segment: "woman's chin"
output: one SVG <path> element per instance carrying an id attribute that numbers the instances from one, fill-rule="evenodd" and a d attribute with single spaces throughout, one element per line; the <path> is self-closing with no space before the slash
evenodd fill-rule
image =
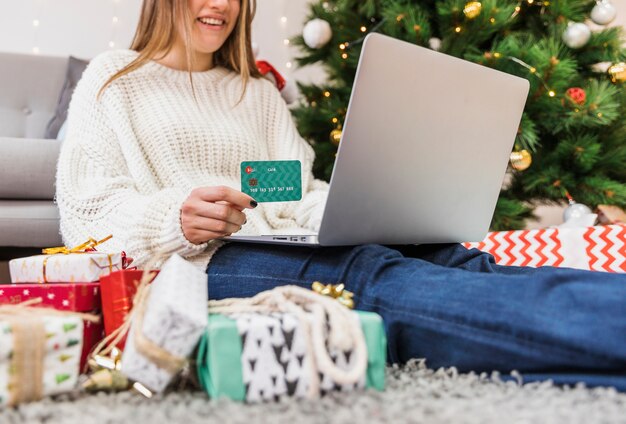
<path id="1" fill-rule="evenodd" d="M 194 47 L 196 54 L 203 55 L 212 55 L 219 50 L 223 43 L 221 44 L 213 44 L 209 45 L 203 44 L 196 44 Z"/>
<path id="2" fill-rule="evenodd" d="M 208 35 L 196 38 L 194 41 L 193 45 L 196 50 L 201 53 L 213 53 L 220 49 L 228 38 L 221 35 L 215 34 L 208 34 Z"/>

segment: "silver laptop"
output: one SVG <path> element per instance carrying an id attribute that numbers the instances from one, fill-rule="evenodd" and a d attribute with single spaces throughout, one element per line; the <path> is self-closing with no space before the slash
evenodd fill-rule
<path id="1" fill-rule="evenodd" d="M 481 241 L 488 231 L 529 89 L 527 80 L 376 33 L 367 36 L 364 42 L 331 179 L 329 192 L 319 233 L 227 237 L 232 241 L 333 246 L 373 243 L 384 244 L 412 244 Z"/>

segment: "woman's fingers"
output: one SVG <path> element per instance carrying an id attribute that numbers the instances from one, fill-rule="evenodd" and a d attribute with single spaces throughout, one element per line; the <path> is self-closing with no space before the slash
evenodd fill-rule
<path id="1" fill-rule="evenodd" d="M 183 204 L 182 211 L 183 215 L 195 216 L 228 222 L 232 224 L 241 225 L 246 222 L 246 215 L 241 211 L 235 207 L 227 203 L 211 203 L 197 199 L 193 199 Z"/>
<path id="2" fill-rule="evenodd" d="M 216 186 L 214 187 L 202 187 L 194 189 L 183 203 L 181 207 L 181 224 L 184 236 L 192 243 L 199 244 L 209 240 L 229 235 L 240 230 L 247 220 L 243 210 L 257 207 L 257 202 L 249 196 L 241 192 L 226 186 Z"/>
<path id="3" fill-rule="evenodd" d="M 192 190 L 192 196 L 197 196 L 202 200 L 206 202 L 211 202 L 213 203 L 221 201 L 225 201 L 242 209 L 248 208 L 251 209 L 257 207 L 257 202 L 251 197 L 243 193 L 242 192 L 226 186 L 215 186 L 211 187 L 202 187 Z"/>
<path id="4" fill-rule="evenodd" d="M 221 237 L 227 234 L 231 234 L 237 232 L 241 229 L 242 225 L 232 223 L 215 219 L 202 217 L 196 216 L 198 217 L 193 218 L 189 223 L 190 228 L 198 230 L 207 231 L 217 234 Z"/>
<path id="5" fill-rule="evenodd" d="M 192 228 L 194 229 L 189 229 L 185 232 L 185 236 L 191 243 L 196 244 L 201 244 L 211 240 L 216 239 L 230 235 L 231 234 L 225 234 L 217 233 L 210 231 L 198 229 Z"/>
<path id="6" fill-rule="evenodd" d="M 229 205 L 234 208 L 240 211 L 244 211 L 242 210 L 246 209 L 238 205 L 232 204 L 226 201 L 219 201 L 214 203 L 219 204 Z"/>

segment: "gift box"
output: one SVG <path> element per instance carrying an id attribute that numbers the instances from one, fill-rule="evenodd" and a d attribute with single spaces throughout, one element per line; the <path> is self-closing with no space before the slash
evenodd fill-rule
<path id="1" fill-rule="evenodd" d="M 208 325 L 200 342 L 197 355 L 197 370 L 200 383 L 211 398 L 227 397 L 234 400 L 252 402 L 275 399 L 283 395 L 299 397 L 306 396 L 308 388 L 307 364 L 309 360 L 303 331 L 296 317 L 289 313 L 243 313 L 226 316 L 219 314 L 209 314 Z M 365 387 L 383 391 L 386 356 L 386 338 L 381 317 L 374 313 L 357 311 L 367 348 L 367 372 L 360 381 L 352 385 L 338 385 L 328 376 L 321 373 L 320 394 L 335 390 L 348 391 Z M 351 368 L 354 358 L 351 351 L 340 352 L 331 350 L 330 355 L 335 365 L 344 370 Z"/>
<path id="2" fill-rule="evenodd" d="M 626 224 L 626 212 L 625 210 L 613 205 L 597 205 L 596 211 L 598 219 L 598 223 L 603 225 L 618 224 Z"/>
<path id="3" fill-rule="evenodd" d="M 31 284 L 10 285 L 12 284 L 0 285 L 0 304 L 16 304 L 36 298 L 41 298 L 42 300 L 39 306 L 50 307 L 59 310 L 82 312 L 100 311 L 100 285 L 96 283 L 54 284 Z"/>
<path id="4" fill-rule="evenodd" d="M 143 274 L 142 270 L 119 270 L 111 273 L 101 278 L 100 282 L 102 301 L 102 309 L 104 321 L 104 328 L 106 335 L 109 335 L 122 326 L 133 305 L 133 299 L 136 293 L 138 286 Z M 126 338 L 124 336 L 116 346 L 120 349 L 124 348 Z M 159 271 L 151 271 L 157 275 Z"/>
<path id="5" fill-rule="evenodd" d="M 98 283 L 78 283 L 74 284 L 32 284 L 0 285 L 0 304 L 17 304 L 34 299 L 40 298 L 41 302 L 35 306 L 52 308 L 62 311 L 87 312 L 96 312 L 100 310 L 100 289 Z M 88 354 L 95 344 L 103 338 L 103 323 L 86 322 L 83 328 L 83 339 L 80 366 L 82 370 L 86 362 Z"/>
<path id="6" fill-rule="evenodd" d="M 187 365 L 186 361 L 196 346 L 207 324 L 208 308 L 207 276 L 202 270 L 177 255 L 173 255 L 164 264 L 152 283 L 141 290 L 148 290 L 147 294 L 138 294 L 137 304 L 133 305 L 130 329 L 122 357 L 121 370 L 130 379 L 138 382 L 155 392 L 162 392 L 177 372 Z"/>
<path id="7" fill-rule="evenodd" d="M 123 269 L 124 253 L 83 252 L 79 253 L 40 255 L 14 259 L 9 262 L 9 266 L 12 283 L 86 283 L 99 281 L 100 277 L 114 271 Z"/>
<path id="8" fill-rule="evenodd" d="M 79 373 L 79 363 L 83 341 L 83 322 L 80 317 L 35 314 L 27 312 L 26 314 L 10 316 L 0 314 L 0 405 L 11 405 L 40 399 L 44 396 L 62 393 L 73 390 L 76 385 Z"/>
<path id="9" fill-rule="evenodd" d="M 468 248 L 477 248 L 493 255 L 496 262 L 501 265 L 527 266 L 534 267 L 546 266 L 565 267 L 597 271 L 626 273 L 626 225 L 608 225 L 602 226 L 571 228 L 552 228 L 533 230 L 494 232 L 488 233 L 487 237 L 481 242 L 475 243 L 463 243 Z"/>

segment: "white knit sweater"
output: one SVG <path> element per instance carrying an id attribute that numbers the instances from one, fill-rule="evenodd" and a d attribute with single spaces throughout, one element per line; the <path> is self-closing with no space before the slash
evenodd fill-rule
<path id="1" fill-rule="evenodd" d="M 104 53 L 93 59 L 76 88 L 70 105 L 66 140 L 63 144 L 57 168 L 57 200 L 61 217 L 61 232 L 66 246 L 75 246 L 90 237 L 100 238 L 112 233 L 113 238 L 101 247 L 102 251 L 126 251 L 140 266 L 156 253 L 177 253 L 204 268 L 222 242 L 214 241 L 199 245 L 192 244 L 183 235 L 180 218 L 181 205 L 195 187 L 225 185 L 240 190 L 240 162 L 254 160 L 298 160 L 302 161 L 303 199 L 297 202 L 262 203 L 254 210 L 245 210 L 248 222 L 238 234 L 296 233 L 301 229 L 318 230 L 328 187 L 326 183 L 313 178 L 311 171 L 314 154 L 312 148 L 298 134 L 289 111 L 275 86 L 265 79 L 251 79 L 242 102 L 238 104 L 242 87 L 239 75 L 220 66 L 205 72 L 193 72 L 193 81 L 197 102 L 194 98 L 187 71 L 174 70 L 153 61 L 117 80 L 105 90 L 101 98 L 96 100 L 97 93 L 107 79 L 138 55 L 134 51 L 122 50 Z"/>

